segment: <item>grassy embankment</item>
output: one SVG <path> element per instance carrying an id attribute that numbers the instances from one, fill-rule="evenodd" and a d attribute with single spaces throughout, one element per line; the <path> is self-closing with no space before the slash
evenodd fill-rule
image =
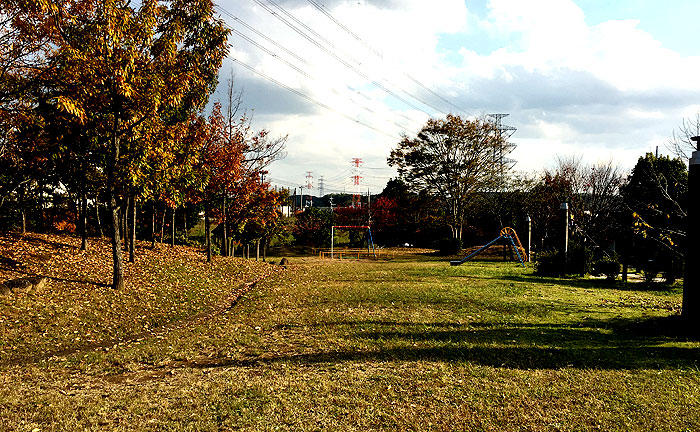
<path id="1" fill-rule="evenodd" d="M 679 335 L 677 316 L 682 298 L 679 288 L 657 291 L 638 285 L 611 285 L 603 281 L 542 279 L 511 263 L 471 263 L 458 267 L 424 256 L 405 257 L 388 262 L 331 262 L 310 258 L 294 258 L 289 268 L 265 278 L 230 310 L 217 309 L 236 286 L 274 268 L 266 264 L 219 258 L 211 268 L 192 250 L 163 247 L 154 252 L 144 249 L 140 259 L 128 269 L 129 287 L 121 294 L 93 282 L 108 281 L 107 251 L 81 255 L 76 245 L 51 242 L 3 243 L 3 256 L 25 264 L 25 272 L 52 275 L 51 286 L 39 294 L 0 296 L 1 338 L 0 429 L 19 430 L 272 430 L 679 430 L 700 430 L 700 344 Z M 187 318 L 209 310 L 219 311 L 197 321 Z M 26 251 L 41 246 L 45 251 L 18 253 L 24 243 Z M 89 344 L 107 340 L 98 349 Z M 3 277 L 12 273 L 4 266 Z"/>

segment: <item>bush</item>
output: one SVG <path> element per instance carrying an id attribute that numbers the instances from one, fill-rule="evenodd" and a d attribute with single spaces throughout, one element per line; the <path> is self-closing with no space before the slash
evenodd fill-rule
<path id="1" fill-rule="evenodd" d="M 671 256 L 662 264 L 661 269 L 664 279 L 664 283 L 671 285 L 683 274 L 684 266 L 683 260 L 675 259 Z"/>
<path id="2" fill-rule="evenodd" d="M 591 271 L 592 253 L 589 248 L 579 245 L 573 244 L 568 253 L 566 264 L 563 256 L 559 250 L 549 250 L 541 252 L 537 257 L 537 261 L 535 264 L 535 274 L 543 276 L 563 276 L 569 274 L 577 274 L 584 275 Z"/>
<path id="3" fill-rule="evenodd" d="M 558 251 L 551 250 L 541 252 L 537 256 L 537 260 L 534 266 L 535 270 L 535 274 L 542 276 L 560 276 L 565 273 L 563 257 Z"/>
<path id="4" fill-rule="evenodd" d="M 462 249 L 461 239 L 451 238 L 442 238 L 435 243 L 435 247 L 439 250 L 440 255 L 454 255 L 459 253 Z"/>
<path id="5" fill-rule="evenodd" d="M 660 271 L 660 267 L 658 262 L 654 260 L 650 259 L 641 265 L 641 269 L 644 279 L 646 283 L 652 283 Z"/>
<path id="6" fill-rule="evenodd" d="M 592 272 L 593 254 L 591 249 L 580 243 L 571 242 L 569 247 L 568 260 L 566 270 L 566 274 L 578 274 L 582 276 Z"/>
<path id="7" fill-rule="evenodd" d="M 615 280 L 619 274 L 621 269 L 621 264 L 616 256 L 612 256 L 610 257 L 605 257 L 594 262 L 592 266 L 592 274 L 596 276 L 605 275 L 608 280 Z"/>

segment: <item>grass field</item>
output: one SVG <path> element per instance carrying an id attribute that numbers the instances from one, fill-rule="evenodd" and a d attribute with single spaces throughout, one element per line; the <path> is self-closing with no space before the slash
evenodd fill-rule
<path id="1" fill-rule="evenodd" d="M 639 284 L 611 284 L 606 281 L 540 278 L 512 263 L 474 262 L 451 268 L 446 261 L 420 255 L 406 256 L 387 262 L 322 261 L 316 258 L 293 258 L 288 268 L 230 258 L 219 258 L 209 267 L 197 251 L 181 248 L 143 249 L 137 263 L 128 267 L 128 288 L 120 294 L 98 284 L 108 281 L 109 254 L 104 243 L 88 254 L 79 254 L 76 240 L 35 236 L 29 239 L 3 238 L 0 253 L 5 259 L 1 277 L 19 276 L 17 261 L 25 265 L 20 272 L 52 276 L 50 287 L 40 293 L 0 296 L 0 417 L 2 430 L 192 430 L 420 430 L 579 431 L 583 430 L 700 431 L 700 343 L 685 336 L 679 318 L 681 288 L 661 290 Z M 246 293 L 240 285 L 266 276 Z M 233 305 L 232 290 L 244 295 Z"/>

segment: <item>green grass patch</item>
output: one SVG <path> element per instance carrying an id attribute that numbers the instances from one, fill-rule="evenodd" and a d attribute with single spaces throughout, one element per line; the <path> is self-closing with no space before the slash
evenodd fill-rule
<path id="1" fill-rule="evenodd" d="M 685 335 L 678 316 L 682 293 L 677 287 L 663 292 L 591 280 L 539 278 L 514 263 L 477 262 L 455 267 L 434 257 L 407 256 L 391 261 L 333 262 L 295 256 L 287 269 L 263 280 L 227 312 L 189 326 L 111 349 L 77 353 L 61 359 L 3 367 L 0 416 L 10 430 L 227 430 L 535 430 L 570 431 L 591 430 L 688 431 L 700 429 L 700 342 Z M 229 263 L 212 271 L 208 280 L 227 280 L 244 261 L 222 260 Z M 183 269 L 159 275 L 165 286 L 190 286 L 176 281 L 192 273 L 185 263 Z M 177 303 L 177 316 L 194 313 Z M 30 340 L 40 340 L 29 327 L 24 336 Z"/>

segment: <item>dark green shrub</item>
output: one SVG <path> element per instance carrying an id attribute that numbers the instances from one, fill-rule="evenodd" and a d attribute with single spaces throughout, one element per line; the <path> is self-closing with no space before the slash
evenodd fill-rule
<path id="1" fill-rule="evenodd" d="M 537 255 L 537 260 L 534 266 L 535 270 L 535 274 L 542 276 L 560 276 L 565 273 L 563 257 L 559 252 L 551 250 L 547 251 L 543 251 Z"/>
<path id="2" fill-rule="evenodd" d="M 594 262 L 592 266 L 592 274 L 596 276 L 605 275 L 608 280 L 615 280 L 619 274 L 621 269 L 621 265 L 618 259 L 614 256 L 608 257 L 607 256 Z"/>
<path id="3" fill-rule="evenodd" d="M 652 283 L 660 271 L 660 267 L 658 262 L 650 259 L 645 262 L 641 263 L 641 268 L 642 274 L 646 283 Z"/>
<path id="4" fill-rule="evenodd" d="M 683 260 L 676 259 L 672 256 L 668 256 L 662 263 L 660 267 L 663 274 L 664 279 L 664 283 L 671 285 L 683 274 Z"/>
<path id="5" fill-rule="evenodd" d="M 582 276 L 586 274 L 591 273 L 593 260 L 593 253 L 591 249 L 582 244 L 581 243 L 570 243 L 567 259 L 566 274 L 577 274 Z"/>

